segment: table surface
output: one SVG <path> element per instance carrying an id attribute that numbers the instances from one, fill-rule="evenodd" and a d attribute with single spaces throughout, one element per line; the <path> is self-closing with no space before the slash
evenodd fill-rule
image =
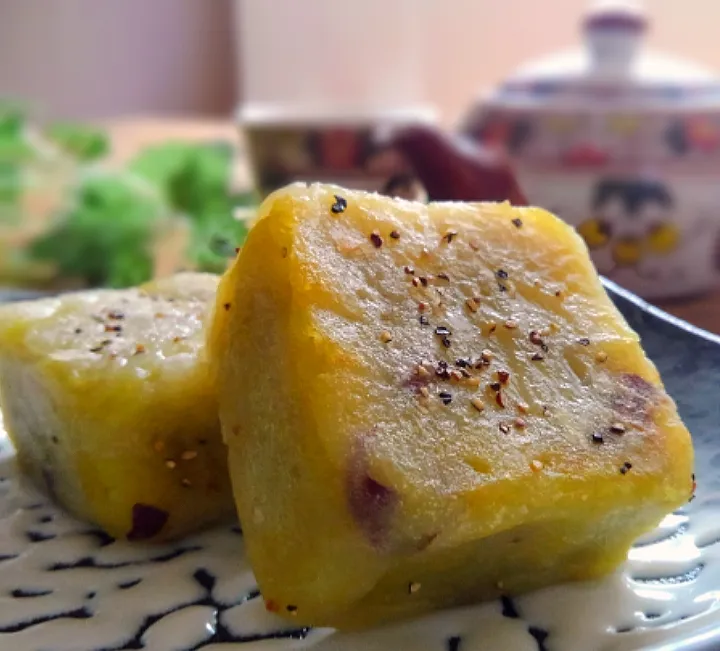
<path id="1" fill-rule="evenodd" d="M 110 131 L 113 143 L 113 159 L 120 164 L 130 159 L 140 148 L 170 139 L 211 140 L 221 139 L 239 141 L 238 131 L 231 121 L 213 121 L 155 118 L 141 118 L 114 121 L 106 125 Z M 712 292 L 696 298 L 678 301 L 667 302 L 663 301 L 657 302 L 658 307 L 701 328 L 720 334 L 720 288 Z M 238 173 L 241 183 L 249 177 L 247 167 L 243 162 L 241 144 L 240 169 Z"/>

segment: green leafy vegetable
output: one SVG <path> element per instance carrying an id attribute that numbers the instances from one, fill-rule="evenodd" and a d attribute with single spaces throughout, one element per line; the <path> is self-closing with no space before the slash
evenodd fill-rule
<path id="1" fill-rule="evenodd" d="M 46 131 L 47 137 L 58 145 L 67 153 L 83 162 L 90 162 L 104 157 L 110 151 L 110 141 L 106 133 L 102 130 L 82 125 L 70 123 L 57 123 L 50 126 Z"/>
<path id="2" fill-rule="evenodd" d="M 59 218 L 54 227 L 31 243 L 28 253 L 33 259 L 55 263 L 61 275 L 82 278 L 89 286 L 127 287 L 147 281 L 153 276 L 154 260 L 153 247 L 158 226 L 164 212 L 161 200 L 147 185 L 131 175 L 120 173 L 107 173 L 91 176 L 82 182 L 76 194 L 76 204 Z"/>

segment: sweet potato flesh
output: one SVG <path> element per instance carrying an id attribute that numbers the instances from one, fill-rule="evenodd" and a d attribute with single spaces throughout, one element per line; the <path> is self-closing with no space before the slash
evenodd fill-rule
<path id="1" fill-rule="evenodd" d="M 5 424 L 16 447 L 19 466 L 53 497 L 77 516 L 94 522 L 115 537 L 133 540 L 163 541 L 189 532 L 234 513 L 225 452 L 218 419 L 216 397 L 204 351 L 203 323 L 217 287 L 216 276 L 182 273 L 140 289 L 91 291 L 3 307 L 0 311 L 0 394 Z"/>
<path id="2" fill-rule="evenodd" d="M 218 382 L 221 422 L 230 454 L 231 477 L 250 556 L 268 608 L 307 624 L 355 628 L 443 607 L 525 591 L 558 582 L 598 577 L 611 571 L 625 558 L 630 542 L 691 496 L 692 451 L 690 438 L 637 338 L 605 294 L 580 238 L 558 218 L 538 208 L 516 209 L 507 204 L 414 204 L 322 185 L 294 185 L 269 196 L 239 258 L 221 283 L 209 344 Z"/>

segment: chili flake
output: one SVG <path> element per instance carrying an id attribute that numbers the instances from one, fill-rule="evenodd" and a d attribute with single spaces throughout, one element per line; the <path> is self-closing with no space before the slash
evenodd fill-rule
<path id="1" fill-rule="evenodd" d="M 495 400 L 497 405 L 502 408 L 505 408 L 505 404 L 504 395 L 501 390 L 496 393 Z"/>

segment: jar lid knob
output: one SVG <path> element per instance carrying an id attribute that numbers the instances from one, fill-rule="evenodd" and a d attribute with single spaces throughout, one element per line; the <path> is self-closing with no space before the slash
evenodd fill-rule
<path id="1" fill-rule="evenodd" d="M 626 76 L 648 26 L 648 18 L 640 2 L 612 0 L 603 0 L 594 3 L 583 19 L 583 29 L 591 60 L 593 74 L 605 77 Z"/>

